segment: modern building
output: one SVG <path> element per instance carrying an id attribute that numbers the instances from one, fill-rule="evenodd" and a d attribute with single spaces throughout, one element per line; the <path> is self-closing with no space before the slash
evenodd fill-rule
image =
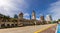
<path id="1" fill-rule="evenodd" d="M 44 24 L 46 23 L 44 17 L 44 15 L 41 15 L 40 17 L 40 21 L 43 25 Z"/>
<path id="2" fill-rule="evenodd" d="M 32 15 L 32 19 L 35 20 L 36 20 L 36 14 L 34 10 L 33 9 Z"/>
<path id="3" fill-rule="evenodd" d="M 46 22 L 49 23 L 53 20 L 52 19 L 51 15 L 47 15 L 46 18 Z"/>

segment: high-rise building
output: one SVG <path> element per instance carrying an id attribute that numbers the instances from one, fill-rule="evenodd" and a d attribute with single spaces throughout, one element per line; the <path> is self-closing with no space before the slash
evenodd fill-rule
<path id="1" fill-rule="evenodd" d="M 42 14 L 40 17 L 40 21 L 43 22 L 44 20 L 44 16 Z"/>
<path id="2" fill-rule="evenodd" d="M 53 21 L 52 20 L 52 19 L 51 15 L 47 15 L 46 17 L 46 21 L 49 22 Z"/>
<path id="3" fill-rule="evenodd" d="M 36 15 L 34 10 L 33 9 L 32 15 L 32 19 L 35 20 L 36 20 Z"/>
<path id="4" fill-rule="evenodd" d="M 31 14 L 30 16 L 30 21 L 31 19 Z"/>

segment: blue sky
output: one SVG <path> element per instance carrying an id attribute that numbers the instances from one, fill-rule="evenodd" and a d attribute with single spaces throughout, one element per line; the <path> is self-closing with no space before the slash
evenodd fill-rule
<path id="1" fill-rule="evenodd" d="M 31 15 L 33 10 L 35 10 L 36 14 L 36 19 L 40 20 L 39 19 L 41 14 L 42 15 L 43 14 L 46 18 L 46 15 L 51 14 L 53 19 L 54 20 L 58 20 L 56 19 L 60 18 L 60 0 L 0 0 L 0 13 L 6 15 L 8 15 L 12 17 L 15 15 L 13 14 L 17 14 L 17 15 L 21 12 L 25 13 L 24 14 L 24 18 L 29 19 L 29 15 Z"/>

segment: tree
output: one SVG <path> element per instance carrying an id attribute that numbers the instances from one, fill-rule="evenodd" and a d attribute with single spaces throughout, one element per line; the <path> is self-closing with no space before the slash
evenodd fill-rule
<path id="1" fill-rule="evenodd" d="M 18 18 L 17 13 L 16 15 L 15 13 L 14 18 Z"/>
<path id="2" fill-rule="evenodd" d="M 60 19 L 57 20 L 60 21 Z"/>
<path id="3" fill-rule="evenodd" d="M 7 16 L 6 18 L 9 22 L 10 20 L 10 16 Z"/>
<path id="4" fill-rule="evenodd" d="M 8 17 L 4 15 L 3 18 L 3 22 L 6 22 L 7 18 Z"/>
<path id="5" fill-rule="evenodd" d="M 10 20 L 10 16 L 5 16 L 4 14 L 3 19 L 3 21 L 6 22 Z"/>

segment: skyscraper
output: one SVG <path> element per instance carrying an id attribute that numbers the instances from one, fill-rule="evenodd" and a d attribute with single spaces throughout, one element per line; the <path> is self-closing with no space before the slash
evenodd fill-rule
<path id="1" fill-rule="evenodd" d="M 52 20 L 52 19 L 51 15 L 47 15 L 46 17 L 46 21 L 49 22 L 53 21 Z"/>
<path id="2" fill-rule="evenodd" d="M 30 21 L 31 19 L 31 14 L 30 16 Z"/>
<path id="3" fill-rule="evenodd" d="M 33 9 L 32 15 L 32 19 L 35 20 L 36 20 L 36 15 L 34 10 Z"/>
<path id="4" fill-rule="evenodd" d="M 44 22 L 44 16 L 42 14 L 40 17 L 40 21 L 43 22 Z"/>

